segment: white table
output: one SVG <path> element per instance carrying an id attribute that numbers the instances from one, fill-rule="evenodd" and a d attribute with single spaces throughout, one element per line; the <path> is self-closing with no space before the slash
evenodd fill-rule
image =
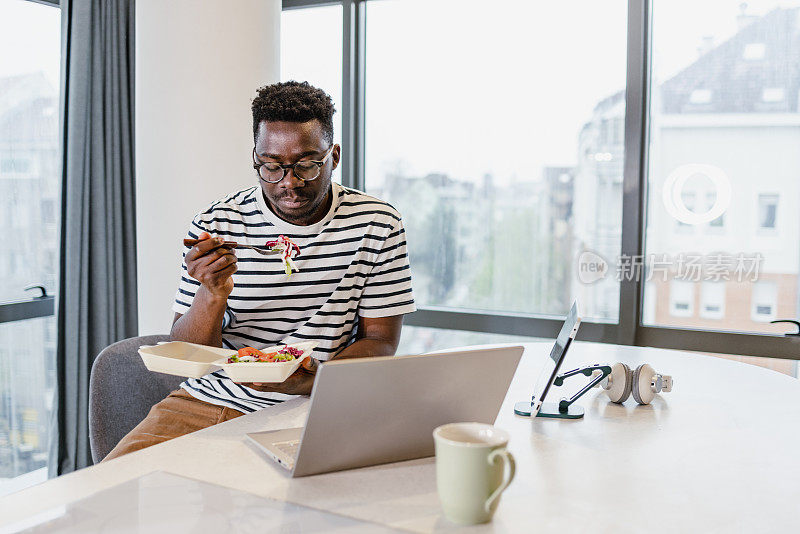
<path id="1" fill-rule="evenodd" d="M 511 412 L 515 401 L 528 399 L 542 359 L 550 350 L 549 343 L 531 343 L 527 347 L 496 424 L 512 433 L 509 447 L 517 459 L 517 477 L 505 494 L 492 523 L 467 530 L 471 532 L 674 532 L 783 532 L 800 530 L 800 383 L 796 379 L 746 364 L 677 351 L 586 343 L 575 343 L 564 367 L 572 368 L 582 364 L 622 361 L 634 366 L 645 361 L 675 378 L 675 389 L 644 408 L 631 399 L 624 405 L 611 404 L 600 390 L 591 391 L 579 401 L 586 409 L 585 419 L 575 421 L 519 418 Z M 460 531 L 442 517 L 436 493 L 433 458 L 291 480 L 285 470 L 265 459 L 244 442 L 244 433 L 303 425 L 308 400 L 297 399 L 275 408 L 262 411 L 58 478 L 0 500 L 0 525 L 6 525 L 150 472 L 160 470 L 338 514 L 416 532 Z M 586 377 L 569 379 L 573 390 Z"/>

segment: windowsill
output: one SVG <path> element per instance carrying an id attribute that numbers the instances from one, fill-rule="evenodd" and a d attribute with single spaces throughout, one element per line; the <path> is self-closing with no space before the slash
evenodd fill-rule
<path id="1" fill-rule="evenodd" d="M 46 481 L 48 477 L 48 467 L 43 467 L 33 471 L 8 479 L 0 480 L 0 497 L 4 496 L 41 483 Z"/>
<path id="2" fill-rule="evenodd" d="M 768 323 L 773 320 L 775 320 L 777 316 L 776 315 L 770 316 L 764 317 L 766 316 L 756 315 L 751 315 L 751 319 L 755 322 L 764 323 Z"/>

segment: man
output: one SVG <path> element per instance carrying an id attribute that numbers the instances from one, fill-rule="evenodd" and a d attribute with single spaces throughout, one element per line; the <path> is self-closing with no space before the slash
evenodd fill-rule
<path id="1" fill-rule="evenodd" d="M 235 384 L 221 371 L 183 382 L 180 388 L 150 410 L 150 414 L 109 453 L 107 460 L 292 398 L 310 394 L 320 360 L 393 355 L 399 341 L 403 314 L 414 311 L 404 231 L 399 213 L 385 202 L 331 182 L 331 174 L 340 161 L 340 147 L 333 143 L 333 106 L 329 95 L 305 82 L 287 82 L 261 87 L 252 104 L 254 141 L 253 164 L 260 184 L 215 202 L 193 219 L 187 237 L 202 241 L 185 251 L 182 274 L 173 309 L 176 313 L 171 335 L 172 339 L 235 349 L 314 340 L 318 344 L 311 358 L 282 384 Z M 278 256 L 263 256 L 250 249 L 223 247 L 224 239 L 260 247 L 283 234 L 299 246 L 301 253 L 295 260 L 299 270 L 288 277 Z"/>

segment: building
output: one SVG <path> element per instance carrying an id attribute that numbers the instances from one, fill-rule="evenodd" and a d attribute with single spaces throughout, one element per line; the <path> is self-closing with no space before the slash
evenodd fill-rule
<path id="1" fill-rule="evenodd" d="M 618 316 L 619 298 L 619 284 L 613 276 L 608 276 L 592 284 L 581 284 L 577 277 L 578 258 L 585 251 L 590 251 L 600 256 L 610 265 L 614 263 L 620 252 L 622 213 L 622 190 L 624 159 L 624 132 L 625 98 L 624 92 L 620 91 L 598 103 L 594 109 L 592 117 L 579 132 L 577 162 L 575 173 L 573 221 L 572 225 L 574 233 L 573 256 L 568 264 L 573 282 L 573 292 L 581 303 L 584 316 L 600 320 L 616 321 Z"/>
<path id="2" fill-rule="evenodd" d="M 717 253 L 763 255 L 757 280 L 729 280 L 688 282 L 674 278 L 648 283 L 646 302 L 657 307 L 648 311 L 657 324 L 675 324 L 742 331 L 783 332 L 786 327 L 769 325 L 771 319 L 797 317 L 797 284 L 800 255 L 797 214 L 800 197 L 800 149 L 800 115 L 798 108 L 800 91 L 800 9 L 775 9 L 762 17 L 751 17 L 731 38 L 701 55 L 695 62 L 662 84 L 655 96 L 658 112 L 652 116 L 652 146 L 660 148 L 651 152 L 651 198 L 660 197 L 669 174 L 686 165 L 700 162 L 719 168 L 729 180 L 732 191 L 730 207 L 720 218 L 698 225 L 686 225 L 669 217 L 664 209 L 651 210 L 652 223 L 648 225 L 647 240 L 653 252 L 674 256 L 681 252 L 698 252 L 706 257 Z M 688 179 L 680 195 L 689 210 L 703 212 L 711 208 L 718 194 L 712 182 L 699 176 Z M 683 250 L 688 237 L 695 251 Z"/>

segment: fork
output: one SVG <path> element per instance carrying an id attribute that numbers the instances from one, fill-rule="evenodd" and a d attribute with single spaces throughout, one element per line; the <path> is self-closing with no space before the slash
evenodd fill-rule
<path id="1" fill-rule="evenodd" d="M 220 247 L 233 248 L 248 248 L 253 250 L 262 255 L 271 255 L 280 254 L 281 251 L 247 245 L 231 241 L 224 241 Z M 183 242 L 184 246 L 189 247 L 193 247 L 201 241 L 197 239 L 184 239 Z"/>

